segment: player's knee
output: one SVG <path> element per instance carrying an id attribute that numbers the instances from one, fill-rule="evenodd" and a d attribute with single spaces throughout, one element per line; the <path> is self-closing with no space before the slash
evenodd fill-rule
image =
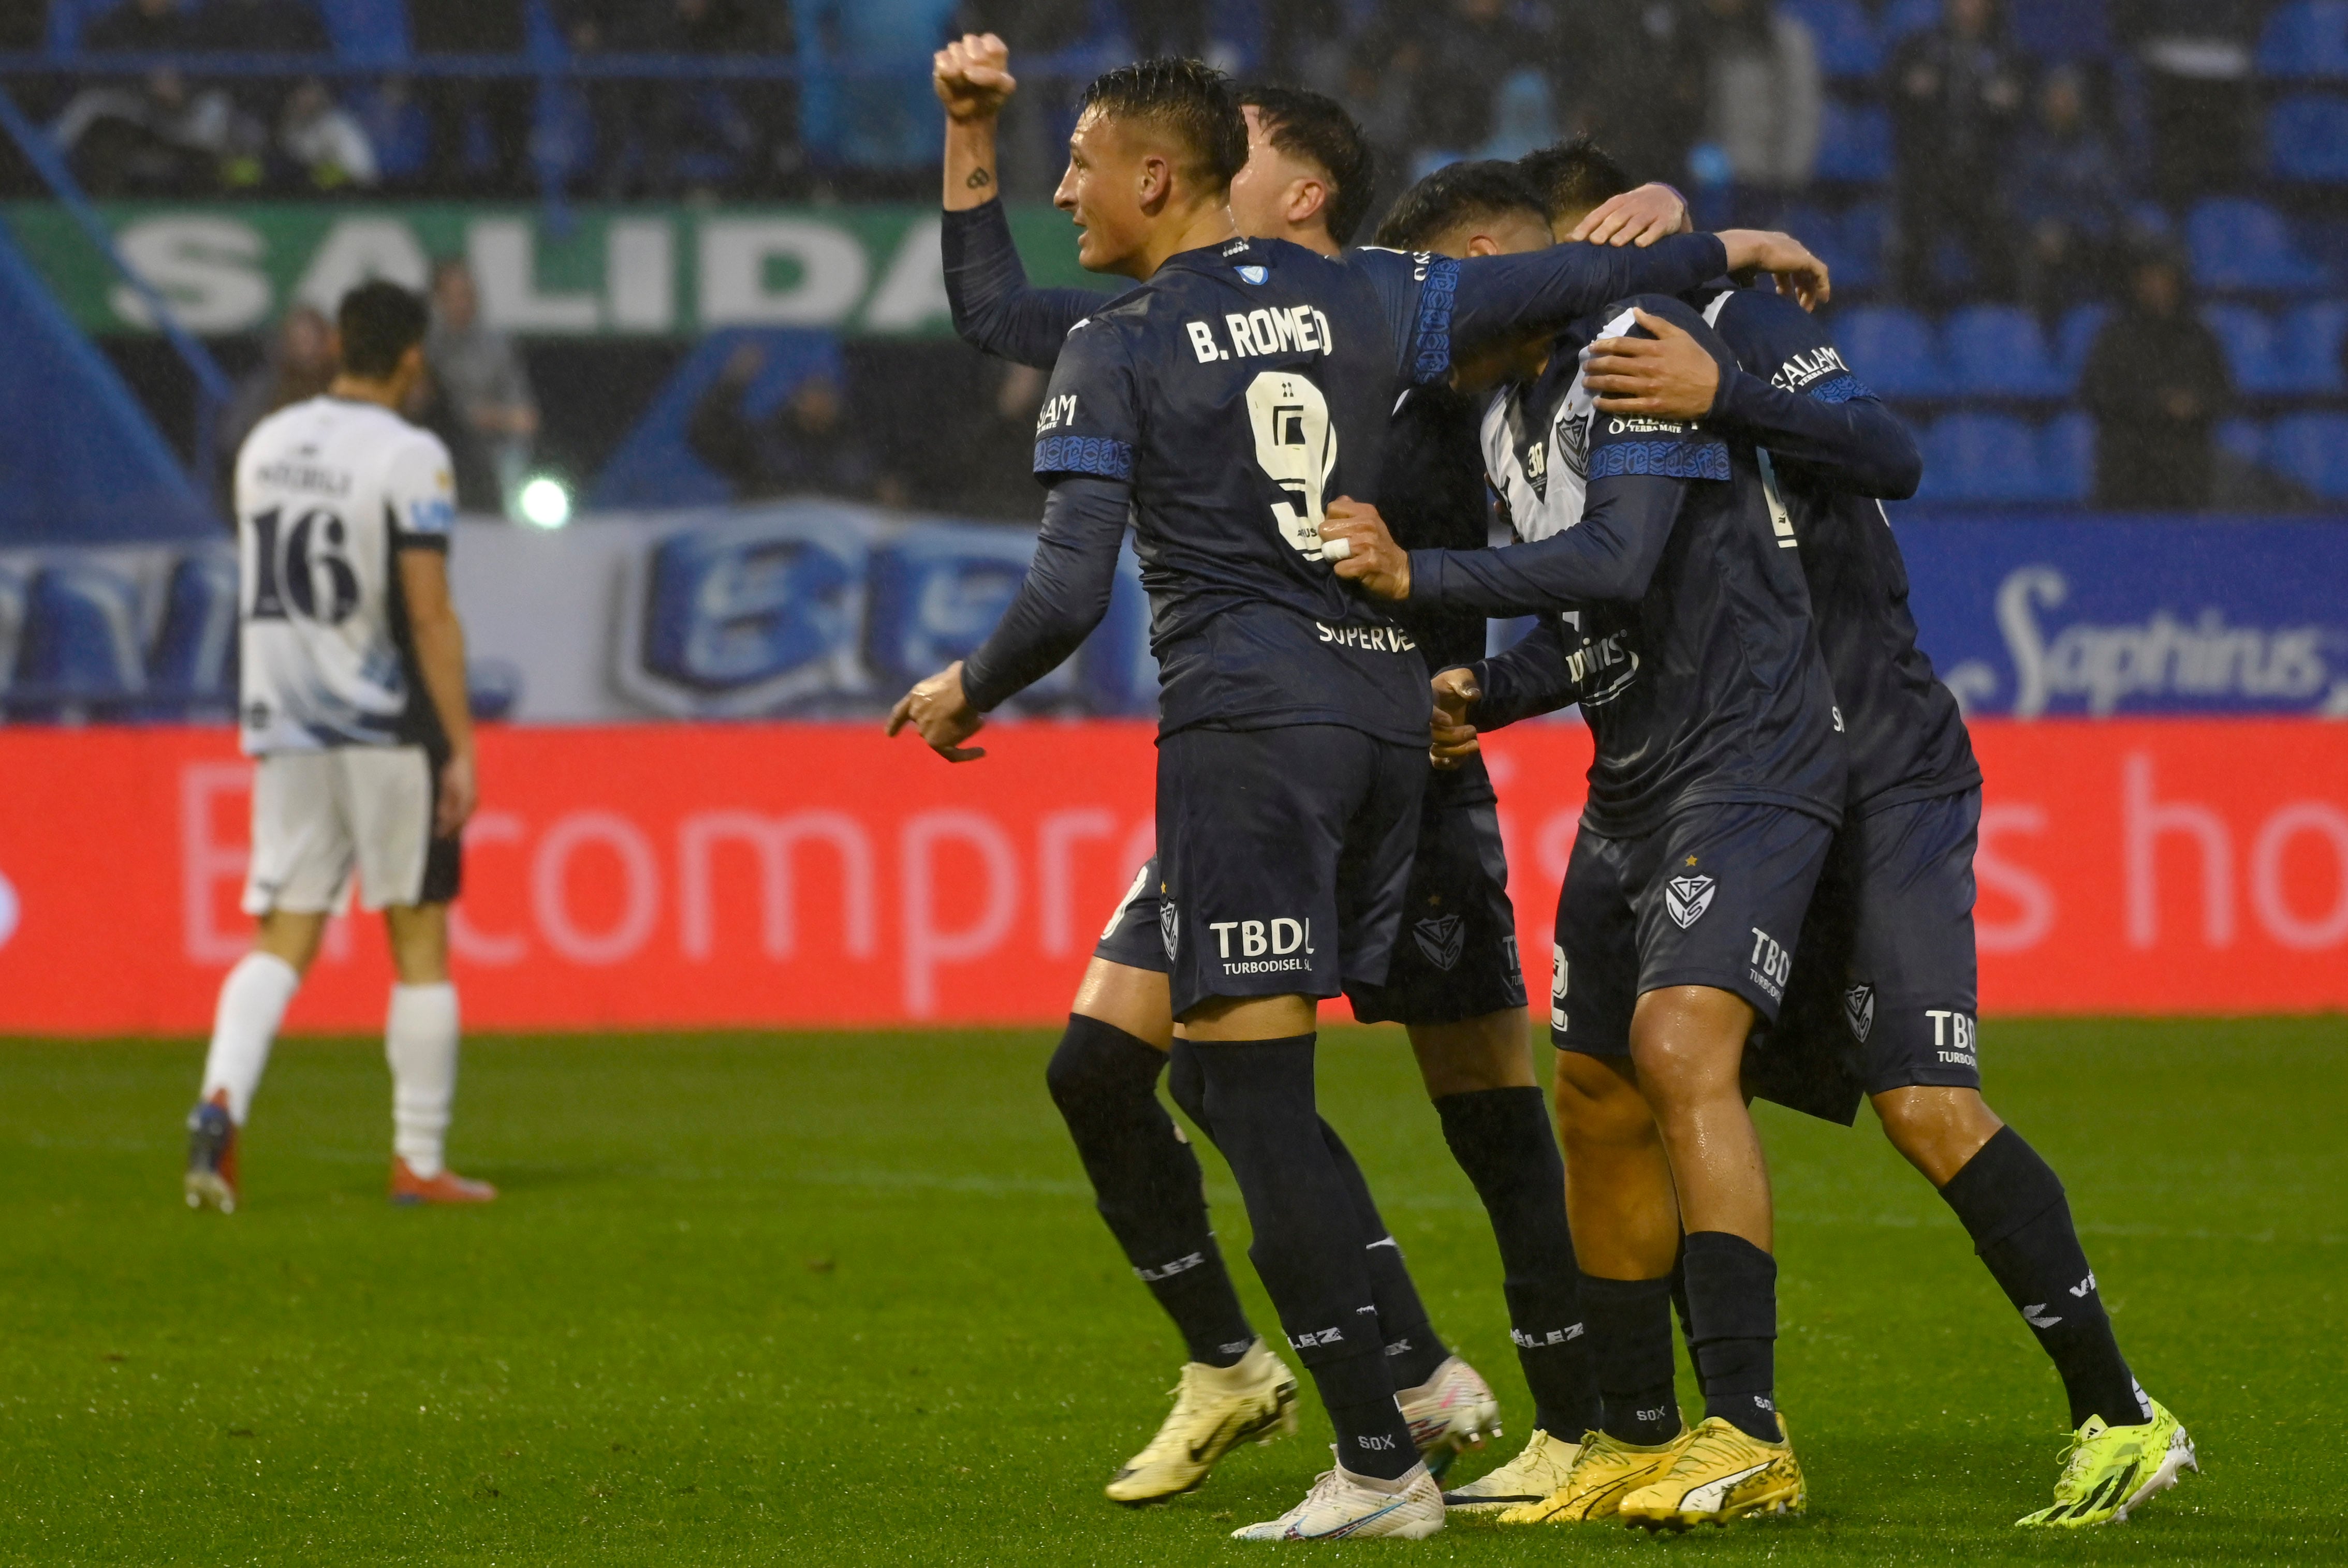
<path id="1" fill-rule="evenodd" d="M 1937 1185 L 1945 1184 L 2003 1125 L 1976 1089 L 1954 1087 L 1910 1086 L 1875 1094 L 1873 1103 L 1887 1138 L 1900 1153 Z"/>
<path id="2" fill-rule="evenodd" d="M 1560 1052 L 1558 1057 L 1556 1103 L 1560 1140 L 1570 1145 L 1591 1148 L 1644 1143 L 1656 1136 L 1652 1110 L 1624 1071 L 1604 1061 L 1577 1052 Z"/>

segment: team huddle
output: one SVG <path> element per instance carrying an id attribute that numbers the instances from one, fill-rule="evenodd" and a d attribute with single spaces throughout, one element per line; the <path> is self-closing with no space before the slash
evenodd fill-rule
<path id="1" fill-rule="evenodd" d="M 1121 541 L 1134 532 L 1161 674 L 1155 843 L 1095 950 L 1047 1077 L 1113 1235 L 1187 1346 L 1174 1410 L 1107 1488 L 1129 1505 L 1191 1491 L 1235 1446 L 1297 1430 L 1297 1379 L 1245 1315 L 1210 1225 L 1200 1165 L 1158 1082 L 1226 1157 L 1247 1206 L 1254 1266 L 1334 1428 L 1336 1462 L 1289 1512 L 1241 1538 L 1427 1537 L 1457 1509 L 1521 1523 L 1608 1522 L 1669 1529 L 1802 1510 L 1807 1487 L 1776 1399 L 1776 1282 L 1770 1185 L 1751 1097 L 1849 1125 L 1867 1100 L 1893 1143 L 1944 1198 L 2060 1374 L 2075 1440 L 2035 1527 L 2111 1522 L 2197 1465 L 2191 1440 L 2123 1358 L 2055 1173 L 1981 1096 L 1972 911 L 1981 778 L 1958 707 L 1919 648 L 1900 550 L 1879 502 L 1914 492 L 1917 446 L 1811 317 L 1827 270 L 1784 234 L 1692 232 L 1678 192 L 1629 182 L 1587 141 L 1427 175 L 1356 249 L 1374 181 L 1363 132 L 1332 100 L 1164 59 L 1109 71 L 1087 88 L 1059 192 L 1086 267 L 1133 283 L 1118 296 L 1029 287 L 997 193 L 994 123 L 1015 87 L 1000 39 L 970 36 L 936 57 L 946 126 L 944 266 L 957 331 L 980 350 L 1052 373 L 1034 442 L 1045 517 L 1027 580 L 983 646 L 906 694 L 889 721 L 959 763 L 988 713 L 1070 657 L 1107 610 Z M 334 388 L 260 425 L 238 461 L 242 743 L 257 762 L 248 908 L 259 936 L 223 984 L 183 1179 L 191 1206 L 238 1205 L 237 1142 L 284 1011 L 354 880 L 390 936 L 395 1200 L 478 1204 L 496 1195 L 443 1163 L 459 1042 L 446 923 L 476 792 L 462 645 L 445 570 L 454 508 L 448 452 L 396 415 L 422 369 L 423 302 L 380 282 L 345 300 Z M 1316 1003 L 1344 994 L 1360 1020 L 1404 1024 L 1449 1148 L 1488 1210 L 1535 1431 L 1497 1469 L 1447 1488 L 1454 1460 L 1499 1435 L 1498 1401 L 1432 1323 L 1361 1170 L 1314 1101 Z M 1484 732 L 1577 705 L 1595 739 L 1585 804 L 1557 911 L 1548 1011 L 1554 1105 L 1543 1096 Z M 1676 1316 L 1705 1405 L 1689 1427 L 1673 1394 Z M 1488 658 L 1491 618 L 1535 618 L 1530 634 Z"/>
<path id="2" fill-rule="evenodd" d="M 2115 1522 L 2196 1463 L 2191 1440 L 2122 1358 L 2055 1173 L 1982 1100 L 1976 1051 L 1972 867 L 1982 784 L 1958 708 L 1917 645 L 1903 564 L 1879 501 L 1914 492 L 1918 449 L 1807 313 L 1828 292 L 1826 269 L 1783 234 L 1687 234 L 1686 203 L 1666 186 L 1634 189 L 1587 142 L 1437 170 L 1401 196 L 1367 248 L 1346 248 L 1366 215 L 1371 164 L 1363 135 L 1335 103 L 1292 88 L 1234 89 L 1196 62 L 1159 60 L 1107 72 L 1086 92 L 1059 191 L 1086 268 L 1135 284 L 1117 297 L 1028 287 L 995 190 L 994 120 L 1015 87 L 1001 41 L 986 36 L 941 52 L 934 80 L 947 112 L 944 262 L 958 331 L 979 349 L 1052 372 L 1034 451 L 1046 498 L 1037 553 L 1021 593 L 981 648 L 907 693 L 891 718 L 957 763 L 990 712 L 1071 655 L 1106 610 L 1121 538 L 1134 529 L 1161 672 L 1156 843 L 1095 953 L 1047 1076 L 1106 1221 L 1189 1348 L 1173 1412 L 1107 1490 L 1135 1505 L 1189 1491 L 1239 1443 L 1296 1429 L 1294 1377 L 1247 1321 L 1209 1227 L 1198 1160 L 1155 1092 L 1159 1079 L 1227 1159 L 1248 1208 L 1256 1269 L 1334 1428 L 1336 1462 L 1295 1507 L 1240 1538 L 1427 1537 L 1457 1508 L 1519 1523 L 1607 1521 L 1665 1529 L 1799 1511 L 1807 1487 L 1775 1396 L 1776 1282 L 1768 1173 L 1747 1106 L 1754 1094 L 1849 1125 L 1861 1100 L 1950 1206 L 2058 1370 L 2075 1438 L 2037 1527 Z M 1538 1430 L 1497 1470 L 1446 1490 L 1450 1460 L 1498 1433 L 1497 1401 L 1431 1323 L 1360 1171 L 1313 1096 L 1316 1002 L 1344 993 L 1360 1019 L 1404 1023 L 1450 1148 L 1488 1209 Z M 1550 1004 L 1555 1128 L 1538 1084 L 1493 784 L 1478 754 L 1479 733 L 1578 704 L 1595 738 L 1585 806 L 1557 912 Z M 1674 1303 L 1706 1408 L 1689 1428 L 1673 1393 Z M 1488 659 L 1489 617 L 1537 617 L 1532 633 Z M 1513 542 L 1488 548 L 1495 502 Z"/>

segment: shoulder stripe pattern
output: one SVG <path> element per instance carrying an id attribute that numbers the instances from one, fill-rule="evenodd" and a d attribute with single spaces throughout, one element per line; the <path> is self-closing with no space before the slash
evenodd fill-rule
<path id="1" fill-rule="evenodd" d="M 1081 474 L 1118 480 L 1130 480 L 1133 474 L 1133 449 L 1128 444 L 1109 438 L 1061 436 L 1038 440 L 1035 445 L 1034 471 L 1038 474 Z"/>
<path id="2" fill-rule="evenodd" d="M 1592 480 L 1609 477 L 1637 476 L 1725 481 L 1732 477 L 1728 453 L 1725 445 L 1716 441 L 1639 441 L 1615 443 L 1598 448 L 1591 456 L 1589 477 Z"/>
<path id="3" fill-rule="evenodd" d="M 1869 390 L 1857 376 L 1846 374 L 1810 390 L 1810 395 L 1828 404 L 1836 404 L 1872 395 Z"/>
<path id="4" fill-rule="evenodd" d="M 1456 302 L 1459 263 L 1455 258 L 1430 258 L 1420 298 L 1415 342 L 1414 381 L 1422 384 L 1437 381 L 1448 374 L 1451 367 L 1451 328 Z"/>

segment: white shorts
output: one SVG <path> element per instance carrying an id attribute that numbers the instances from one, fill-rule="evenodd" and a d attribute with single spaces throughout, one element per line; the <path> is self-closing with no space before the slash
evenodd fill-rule
<path id="1" fill-rule="evenodd" d="M 328 913 L 342 907 L 355 867 L 359 876 L 362 905 L 367 911 L 446 900 L 453 895 L 454 843 L 436 845 L 432 835 L 436 787 L 435 772 L 422 746 L 341 748 L 264 754 L 255 759 L 252 856 L 242 907 L 254 917 L 277 909 L 298 913 Z"/>

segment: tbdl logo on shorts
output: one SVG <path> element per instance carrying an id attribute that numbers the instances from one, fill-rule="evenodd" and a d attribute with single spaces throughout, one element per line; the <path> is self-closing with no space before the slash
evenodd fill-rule
<path id="1" fill-rule="evenodd" d="M 1843 1001 L 1848 1021 L 1855 1039 L 1862 1045 L 1867 1041 L 1874 1020 L 1876 1005 L 1875 994 L 1870 985 L 1859 984 L 1849 988 L 1844 994 Z"/>
<path id="2" fill-rule="evenodd" d="M 1454 968 L 1460 957 L 1464 939 L 1464 923 L 1457 914 L 1417 921 L 1414 927 L 1414 936 L 1420 949 L 1428 960 L 1439 969 L 1447 972 Z"/>
<path id="3" fill-rule="evenodd" d="M 1716 890 L 1716 884 L 1708 876 L 1673 877 L 1666 884 L 1665 896 L 1668 914 L 1682 929 L 1689 928 L 1706 912 Z"/>

